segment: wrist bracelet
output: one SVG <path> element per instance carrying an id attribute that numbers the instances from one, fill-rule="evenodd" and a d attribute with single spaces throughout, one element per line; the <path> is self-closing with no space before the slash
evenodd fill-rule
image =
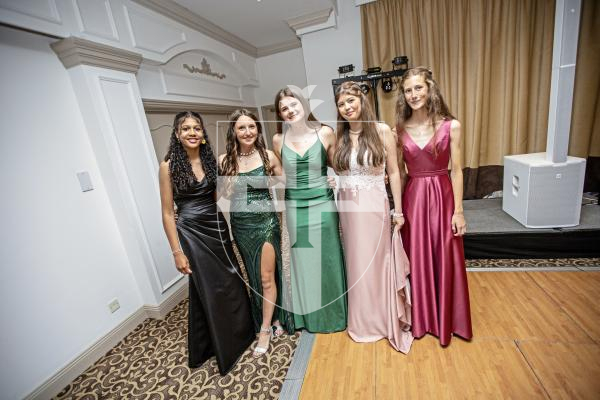
<path id="1" fill-rule="evenodd" d="M 172 252 L 173 256 L 174 255 L 178 253 L 183 253 L 182 249 L 178 249 L 173 251 Z"/>
<path id="2" fill-rule="evenodd" d="M 392 217 L 397 217 L 395 218 L 404 217 L 404 214 L 402 213 L 394 212 L 392 215 Z"/>

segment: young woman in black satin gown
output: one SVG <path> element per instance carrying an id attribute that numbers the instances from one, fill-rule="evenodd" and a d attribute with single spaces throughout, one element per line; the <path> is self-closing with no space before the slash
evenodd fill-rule
<path id="1" fill-rule="evenodd" d="M 248 295 L 231 243 L 226 221 L 216 205 L 215 196 L 217 173 L 217 163 L 206 134 L 201 116 L 194 112 L 180 112 L 175 116 L 169 148 L 165 159 L 160 165 L 159 174 L 163 225 L 174 256 L 176 268 L 182 273 L 189 275 L 189 286 L 188 363 L 191 368 L 200 366 L 214 354 L 220 373 L 225 376 L 254 339 L 254 332 Z M 174 203 L 177 207 L 177 220 L 175 220 Z"/>

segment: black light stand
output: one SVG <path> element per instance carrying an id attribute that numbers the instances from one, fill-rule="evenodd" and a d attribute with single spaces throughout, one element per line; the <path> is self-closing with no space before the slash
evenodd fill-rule
<path id="1" fill-rule="evenodd" d="M 399 57 L 395 57 L 392 63 L 395 68 L 392 70 L 383 72 L 379 71 L 375 72 L 367 72 L 367 74 L 354 76 L 349 76 L 333 79 L 332 80 L 334 95 L 338 86 L 347 81 L 353 81 L 358 83 L 363 82 L 369 82 L 374 94 L 375 111 L 377 119 L 380 119 L 379 112 L 377 87 L 380 80 L 388 78 L 390 79 L 395 77 L 402 76 L 408 68 L 408 58 L 404 55 Z"/>

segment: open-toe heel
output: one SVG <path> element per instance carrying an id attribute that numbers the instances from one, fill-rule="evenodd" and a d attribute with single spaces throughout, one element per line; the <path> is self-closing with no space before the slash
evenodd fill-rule
<path id="1" fill-rule="evenodd" d="M 259 341 L 261 336 L 261 335 L 266 334 L 268 335 L 269 340 L 266 345 L 266 346 L 263 347 L 258 345 L 258 340 L 253 352 L 253 356 L 254 358 L 258 358 L 264 355 L 268 350 L 272 333 L 270 328 L 265 328 L 261 327 L 259 334 Z"/>

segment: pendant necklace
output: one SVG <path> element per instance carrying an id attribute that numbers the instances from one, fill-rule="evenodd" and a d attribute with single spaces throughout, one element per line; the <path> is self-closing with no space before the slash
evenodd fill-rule
<path id="1" fill-rule="evenodd" d="M 244 167 L 247 165 L 248 161 L 249 158 L 256 152 L 256 148 L 254 146 L 253 149 L 250 151 L 245 153 L 243 152 L 239 152 L 240 161 L 242 162 Z"/>

